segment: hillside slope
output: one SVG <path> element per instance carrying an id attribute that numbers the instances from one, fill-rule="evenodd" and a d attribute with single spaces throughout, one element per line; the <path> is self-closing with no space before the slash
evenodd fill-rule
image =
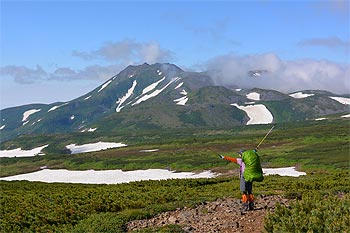
<path id="1" fill-rule="evenodd" d="M 1 142 L 24 134 L 63 133 L 97 131 L 115 132 L 122 130 L 133 130 L 199 127 L 229 127 L 248 124 L 264 124 L 312 119 L 327 115 L 339 113 L 349 113 L 349 98 L 323 91 L 311 90 L 294 93 L 289 95 L 272 90 L 256 89 L 248 90 L 219 86 L 215 86 L 209 75 L 205 73 L 187 72 L 172 64 L 156 64 L 151 65 L 129 66 L 89 93 L 68 102 L 61 102 L 50 104 L 34 104 L 5 109 L 1 110 Z M 250 78 L 248 73 L 246 78 Z"/>

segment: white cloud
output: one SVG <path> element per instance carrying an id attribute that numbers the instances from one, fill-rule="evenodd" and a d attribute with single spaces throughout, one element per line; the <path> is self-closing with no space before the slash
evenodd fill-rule
<path id="1" fill-rule="evenodd" d="M 173 55 L 171 51 L 161 49 L 158 43 L 152 42 L 151 43 L 141 44 L 139 50 L 137 51 L 139 58 L 139 60 L 152 64 L 158 62 L 163 63 L 161 62 L 166 62 L 173 59 L 172 58 Z"/>
<path id="2" fill-rule="evenodd" d="M 220 85 L 235 85 L 241 88 L 252 88 L 256 87 L 261 88 L 278 90 L 284 92 L 290 92 L 309 89 L 316 89 L 327 90 L 332 92 L 341 94 L 350 92 L 350 81 L 348 80 L 350 68 L 350 65 L 343 65 L 324 60 L 318 61 L 304 59 L 306 60 L 283 61 L 276 54 L 269 53 L 263 54 L 240 56 L 233 54 L 229 54 L 216 57 L 208 61 L 205 65 L 216 83 Z M 249 70 L 260 70 L 258 69 L 270 71 L 261 75 L 261 77 L 253 78 L 248 75 Z"/>
<path id="3" fill-rule="evenodd" d="M 299 42 L 298 45 L 303 47 L 308 46 L 312 46 L 323 47 L 331 49 L 341 49 L 348 52 L 349 50 L 350 43 L 349 39 L 348 41 L 343 40 L 338 37 L 330 37 L 326 38 L 316 38 L 306 39 Z"/>
<path id="4" fill-rule="evenodd" d="M 62 67 L 58 68 L 51 73 L 46 71 L 39 65 L 34 69 L 23 66 L 9 66 L 1 67 L 0 74 L 6 76 L 11 77 L 16 83 L 25 84 L 29 84 L 52 80 L 61 81 L 87 80 L 95 80 L 104 81 L 123 69 L 126 66 L 116 65 L 108 65 L 104 66 L 96 65 L 88 66 L 81 70 L 75 70 L 68 67 Z"/>
<path id="5" fill-rule="evenodd" d="M 72 55 L 79 57 L 85 60 L 89 60 L 102 59 L 108 61 L 114 62 L 118 62 L 122 64 L 127 64 L 142 63 L 146 62 L 148 63 L 163 62 L 167 62 L 171 61 L 173 57 L 173 53 L 171 51 L 161 48 L 159 44 L 155 42 L 140 43 L 129 39 L 124 40 L 115 42 L 110 42 L 106 43 L 98 49 L 93 51 L 83 52 L 85 51 L 73 51 Z"/>
<path id="6" fill-rule="evenodd" d="M 46 71 L 38 64 L 35 69 L 24 66 L 9 65 L 9 66 L 0 67 L 0 74 L 12 78 L 16 83 L 27 84 L 36 83 L 44 81 L 56 80 L 61 81 L 84 80 L 100 80 L 104 81 L 119 72 L 127 66 L 135 64 L 141 64 L 146 62 L 152 64 L 158 62 L 160 63 L 173 61 L 173 54 L 171 51 L 161 48 L 159 44 L 155 42 L 142 43 L 127 39 L 117 42 L 110 42 L 106 43 L 97 50 L 89 51 L 73 51 L 71 55 L 79 57 L 85 60 L 103 60 L 109 62 L 113 62 L 113 65 L 91 65 L 79 70 L 68 67 L 60 67 L 51 72 L 50 71 Z"/>
<path id="7" fill-rule="evenodd" d="M 38 65 L 37 65 L 35 69 L 30 68 L 23 66 L 10 65 L 8 66 L 0 67 L 0 74 L 5 76 L 9 76 L 13 78 L 17 83 L 28 84 L 33 83 L 39 80 L 43 80 L 47 78 L 48 75 L 46 71 L 44 71 L 42 67 Z"/>

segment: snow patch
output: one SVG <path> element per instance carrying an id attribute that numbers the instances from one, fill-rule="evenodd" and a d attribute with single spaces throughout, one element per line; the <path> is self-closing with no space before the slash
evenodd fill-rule
<path id="1" fill-rule="evenodd" d="M 97 130 L 97 128 L 88 128 L 90 129 L 85 129 L 80 132 L 87 132 L 85 131 L 89 132 L 93 132 Z"/>
<path id="2" fill-rule="evenodd" d="M 350 114 L 345 115 L 341 116 L 343 118 L 349 118 L 350 116 Z"/>
<path id="3" fill-rule="evenodd" d="M 174 100 L 172 101 L 176 102 L 177 105 L 181 105 L 183 106 L 187 103 L 188 99 L 186 90 L 183 89 L 180 93 L 180 94 L 185 96 L 182 97 Z"/>
<path id="4" fill-rule="evenodd" d="M 158 149 L 148 149 L 146 150 L 141 150 L 138 152 L 147 152 L 145 153 L 151 152 L 155 152 L 160 150 Z"/>
<path id="5" fill-rule="evenodd" d="M 149 180 L 181 179 L 204 178 L 212 178 L 217 176 L 216 174 L 210 171 L 205 171 L 200 173 L 186 172 L 178 172 L 161 169 L 136 170 L 134 171 L 110 170 L 94 171 L 96 170 L 78 171 L 71 171 L 63 169 L 55 170 L 48 169 L 44 169 L 36 172 L 12 176 L 8 177 L 0 178 L 0 180 L 5 180 L 9 181 L 14 180 L 23 180 L 44 182 L 51 183 L 55 182 L 68 183 L 102 184 L 114 184 L 127 183 L 136 181 Z"/>
<path id="6" fill-rule="evenodd" d="M 350 105 L 350 98 L 340 97 L 329 97 L 332 99 L 337 101 L 342 104 L 346 105 Z"/>
<path id="7" fill-rule="evenodd" d="M 149 94 L 147 94 L 138 99 L 135 103 L 132 104 L 132 106 L 133 106 L 140 103 L 145 101 L 151 98 L 156 96 L 162 92 L 164 90 L 171 84 L 176 81 L 180 79 L 177 77 L 172 79 L 163 87 L 164 88 L 158 89 Z"/>
<path id="8" fill-rule="evenodd" d="M 20 148 L 15 149 L 11 150 L 1 150 L 0 153 L 0 157 L 32 157 L 41 153 L 41 150 L 47 147 L 49 145 L 45 145 L 40 147 L 34 148 L 31 150 L 23 150 Z"/>
<path id="9" fill-rule="evenodd" d="M 187 96 L 184 96 L 178 99 L 172 100 L 175 102 L 176 102 L 177 105 L 185 105 L 188 100 Z"/>
<path id="10" fill-rule="evenodd" d="M 266 175 L 274 175 L 287 176 L 298 177 L 302 175 L 306 175 L 306 173 L 304 172 L 300 172 L 295 170 L 295 167 L 287 167 L 283 168 L 263 168 L 263 174 Z"/>
<path id="11" fill-rule="evenodd" d="M 136 181 L 149 180 L 181 179 L 206 178 L 213 178 L 219 175 L 210 171 L 204 171 L 200 173 L 171 171 L 164 169 L 159 169 L 137 170 L 132 171 L 112 170 L 107 170 L 97 171 L 93 170 L 81 171 L 72 171 L 64 169 L 58 169 L 56 170 L 48 169 L 44 166 L 40 171 L 12 176 L 0 178 L 0 180 L 4 180 L 8 181 L 19 180 L 35 181 L 51 183 L 57 182 L 66 183 L 104 184 L 114 184 L 127 183 Z M 285 168 L 263 168 L 264 175 L 274 175 L 298 177 L 307 173 L 303 172 L 299 172 L 295 170 L 295 167 L 289 167 Z"/>
<path id="12" fill-rule="evenodd" d="M 260 94 L 256 92 L 253 92 L 246 95 L 247 98 L 252 100 L 259 101 L 260 99 Z"/>
<path id="13" fill-rule="evenodd" d="M 23 122 L 27 121 L 28 117 L 33 114 L 37 112 L 41 111 L 41 109 L 33 109 L 29 110 L 23 113 L 23 115 L 22 122 Z"/>
<path id="14" fill-rule="evenodd" d="M 182 82 L 179 84 L 174 88 L 175 90 L 181 87 L 184 83 L 185 82 Z"/>
<path id="15" fill-rule="evenodd" d="M 4 129 L 6 126 L 7 125 L 2 125 L 0 128 L 0 130 Z"/>
<path id="16" fill-rule="evenodd" d="M 185 95 L 189 94 L 183 89 L 180 93 L 180 94 Z"/>
<path id="17" fill-rule="evenodd" d="M 243 106 L 239 106 L 238 104 L 234 103 L 235 104 L 230 104 L 246 112 L 247 114 L 250 119 L 247 123 L 247 125 L 258 124 L 268 124 L 272 123 L 273 119 L 273 115 L 271 113 L 266 107 L 266 106 L 262 104 Z"/>
<path id="18" fill-rule="evenodd" d="M 132 85 L 129 89 L 127 93 L 121 98 L 116 102 L 119 103 L 116 109 L 116 112 L 120 112 L 121 110 L 124 106 L 120 106 L 133 94 L 135 88 L 137 84 L 137 82 L 138 81 L 134 80 Z"/>
<path id="19" fill-rule="evenodd" d="M 54 106 L 49 109 L 48 112 L 56 110 L 58 108 L 68 104 L 69 103 L 65 103 L 63 104 Z"/>
<path id="20" fill-rule="evenodd" d="M 320 121 L 328 119 L 326 118 L 319 118 L 315 119 L 315 121 Z"/>
<path id="21" fill-rule="evenodd" d="M 109 81 L 102 85 L 102 87 L 97 91 L 100 92 L 101 91 L 109 85 L 112 81 L 113 80 L 109 80 Z"/>
<path id="22" fill-rule="evenodd" d="M 242 90 L 243 89 L 234 89 L 238 92 Z"/>
<path id="23" fill-rule="evenodd" d="M 152 84 L 148 86 L 142 91 L 142 95 L 143 95 L 151 91 L 156 88 L 159 83 L 165 80 L 165 77 L 163 77 L 163 78 Z"/>
<path id="24" fill-rule="evenodd" d="M 92 96 L 91 95 L 85 98 L 83 99 L 86 100 L 87 100 L 91 98 Z"/>
<path id="25" fill-rule="evenodd" d="M 74 120 L 75 116 L 76 115 L 73 115 L 69 118 L 72 120 Z"/>
<path id="26" fill-rule="evenodd" d="M 81 145 L 71 144 L 65 147 L 71 151 L 71 154 L 75 154 L 89 152 L 98 151 L 113 148 L 117 148 L 126 146 L 128 145 L 121 143 L 117 143 L 103 142 L 99 141 L 101 142 L 86 144 Z"/>
<path id="27" fill-rule="evenodd" d="M 308 94 L 300 92 L 296 92 L 298 93 L 289 94 L 291 95 L 288 95 L 294 98 L 298 98 L 297 99 L 309 97 L 315 95 L 313 94 Z"/>

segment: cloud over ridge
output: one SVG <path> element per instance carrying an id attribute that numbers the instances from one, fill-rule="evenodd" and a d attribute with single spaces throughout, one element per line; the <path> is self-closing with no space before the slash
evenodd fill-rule
<path id="1" fill-rule="evenodd" d="M 311 89 L 327 90 L 339 94 L 350 94 L 350 64 L 341 64 L 326 60 L 298 59 L 300 60 L 282 60 L 278 55 L 271 53 L 244 55 L 239 55 L 232 53 L 214 57 L 200 65 L 203 71 L 207 71 L 211 76 L 217 85 L 230 86 L 236 86 L 240 88 L 258 88 L 271 89 L 287 93 L 295 91 Z M 158 43 L 153 42 L 141 43 L 130 40 L 122 40 L 122 41 L 105 44 L 96 50 L 85 52 L 73 51 L 72 55 L 77 56 L 85 60 L 105 60 L 104 65 L 89 65 L 82 69 L 78 70 L 68 67 L 61 67 L 49 72 L 39 65 L 34 68 L 13 65 L 0 67 L 0 74 L 12 78 L 16 83 L 25 84 L 53 81 L 97 80 L 102 83 L 129 65 L 141 64 L 145 62 L 152 64 L 155 63 L 171 62 L 174 56 L 172 51 L 162 49 Z M 304 41 L 305 45 L 339 46 L 343 46 L 346 42 L 331 38 L 321 40 L 312 40 Z M 253 70 L 266 70 L 261 77 L 252 78 L 248 73 Z"/>
<path id="2" fill-rule="evenodd" d="M 112 62 L 135 63 L 147 62 L 148 63 L 162 62 L 171 60 L 173 55 L 171 51 L 161 48 L 157 42 L 151 42 L 143 43 L 137 42 L 133 40 L 127 39 L 123 39 L 125 40 L 114 42 L 108 42 L 96 50 L 91 51 L 87 52 L 83 51 L 73 51 L 71 55 L 81 58 L 85 60 L 93 60 L 100 59 Z"/>
<path id="3" fill-rule="evenodd" d="M 349 80 L 350 68 L 349 64 L 344 65 L 325 60 L 317 60 L 306 59 L 287 61 L 281 60 L 276 54 L 270 53 L 260 54 L 241 56 L 233 54 L 227 54 L 210 59 L 205 65 L 217 85 L 233 85 L 244 88 L 253 88 L 255 87 L 267 89 L 273 89 L 287 93 L 299 90 L 314 89 L 325 90 L 340 94 L 350 94 L 350 82 Z M 249 77 L 248 72 L 252 70 L 267 70 L 268 72 L 258 78 Z"/>

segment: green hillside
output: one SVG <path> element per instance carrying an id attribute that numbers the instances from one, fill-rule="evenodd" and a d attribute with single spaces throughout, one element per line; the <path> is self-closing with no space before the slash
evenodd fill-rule
<path id="1" fill-rule="evenodd" d="M 2 220 L 0 226 L 1 232 L 125 232 L 127 223 L 132 220 L 149 218 L 164 211 L 193 207 L 201 203 L 229 197 L 240 198 L 238 177 L 228 171 L 237 171 L 237 165 L 220 160 L 213 151 L 227 155 L 236 156 L 238 149 L 255 147 L 271 125 L 259 125 L 216 129 L 199 128 L 195 130 L 127 131 L 102 135 L 98 133 L 62 134 L 34 136 L 22 136 L 1 145 L 5 147 L 31 148 L 44 144 L 50 144 L 45 150 L 46 155 L 26 158 L 0 158 L 0 173 L 2 177 L 39 170 L 42 165 L 52 169 L 62 168 L 74 170 L 97 169 L 120 169 L 127 170 L 157 168 L 168 168 L 179 171 L 200 171 L 209 169 L 226 175 L 222 177 L 207 179 L 151 181 L 134 182 L 127 184 L 105 185 L 71 184 L 49 184 L 37 182 L 13 181 L 0 181 L 0 212 Z M 293 204 L 289 207 L 278 205 L 275 211 L 265 216 L 265 231 L 270 232 L 295 232 L 296 226 L 304 231 L 323 232 L 344 232 L 348 229 L 350 204 L 349 159 L 349 121 L 335 116 L 333 120 L 315 121 L 307 121 L 296 123 L 278 124 L 260 148 L 259 152 L 263 167 L 297 166 L 298 170 L 306 171 L 308 175 L 297 178 L 273 176 L 267 176 L 263 182 L 254 184 L 254 192 L 257 198 L 280 195 L 291 200 Z M 83 144 L 98 141 L 120 142 L 127 143 L 127 147 L 102 151 L 70 155 L 64 146 L 72 143 Z M 150 153 L 140 153 L 140 149 L 160 149 Z M 166 229 L 180 229 L 175 226 L 167 226 Z M 162 229 L 152 229 L 157 232 Z"/>
<path id="2" fill-rule="evenodd" d="M 224 171 L 231 169 L 231 166 L 219 160 L 211 150 L 234 156 L 236 152 L 243 148 L 254 148 L 270 126 L 265 124 L 256 126 L 246 126 L 227 128 L 201 128 L 185 130 L 181 129 L 177 130 L 144 131 L 134 130 L 115 132 L 109 134 L 89 133 L 30 136 L 22 136 L 16 139 L 2 144 L 2 148 L 14 149 L 20 147 L 25 150 L 48 144 L 43 151 L 46 155 L 26 158 L 0 158 L 0 177 L 38 170 L 43 166 L 50 168 L 80 169 L 118 169 L 129 170 L 151 168 L 169 168 L 173 170 L 186 171 L 213 169 Z M 261 148 L 260 154 L 263 158 L 262 162 L 265 167 L 273 167 L 298 165 L 303 170 L 311 170 L 324 167 L 328 169 L 347 168 L 349 157 L 349 120 L 336 118 L 334 120 L 316 121 L 309 121 L 297 123 L 277 124 L 273 132 L 265 142 Z M 127 147 L 106 150 L 102 151 L 71 155 L 65 146 L 73 143 L 79 145 L 98 141 L 109 142 L 121 142 L 127 144 Z M 140 150 L 156 148 L 160 150 L 150 153 L 141 153 Z M 330 155 L 333 163 L 329 163 Z"/>
<path id="3" fill-rule="evenodd" d="M 310 96 L 303 98 L 294 98 L 285 93 L 264 89 L 239 89 L 222 86 L 216 86 L 208 75 L 204 72 L 187 72 L 172 64 L 145 64 L 138 66 L 129 66 L 93 90 L 73 100 L 63 103 L 25 105 L 1 110 L 0 143 L 22 135 L 64 133 L 75 133 L 94 128 L 101 134 L 133 130 L 149 130 L 185 129 L 189 128 L 193 130 L 198 127 L 230 127 L 246 125 L 250 119 L 248 112 L 232 105 L 236 104 L 244 107 L 258 105 L 266 106 L 266 111 L 256 116 L 254 120 L 259 123 L 259 117 L 263 119 L 264 114 L 272 113 L 274 123 L 296 122 L 323 117 L 334 114 L 348 114 L 350 110 L 348 104 L 343 104 L 331 98 L 338 95 L 318 90 L 306 90 L 301 92 Z M 180 104 L 176 101 L 183 98 L 187 101 Z M 25 114 L 27 119 L 23 121 Z"/>

